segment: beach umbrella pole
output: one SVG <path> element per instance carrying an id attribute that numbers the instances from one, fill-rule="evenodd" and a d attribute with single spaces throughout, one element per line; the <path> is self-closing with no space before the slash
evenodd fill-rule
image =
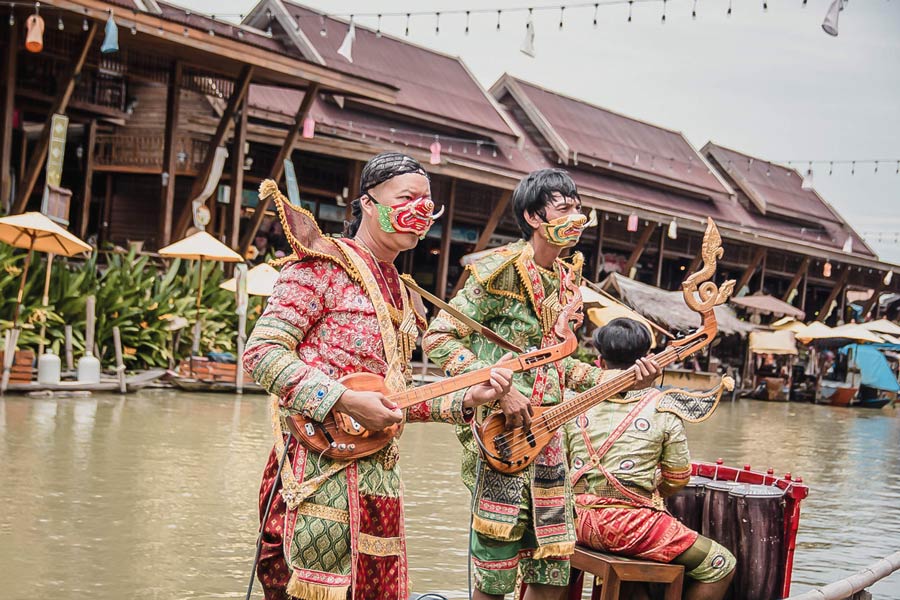
<path id="1" fill-rule="evenodd" d="M 32 236 L 31 241 L 26 258 L 17 294 L 17 299 L 14 311 L 13 324 L 14 329 L 18 326 L 18 318 L 20 314 L 24 293 L 24 288 L 31 262 L 31 257 L 36 237 L 37 236 Z"/>
<path id="2" fill-rule="evenodd" d="M 47 259 L 47 268 L 45 277 L 44 288 L 42 299 L 42 305 L 45 309 L 49 304 L 49 290 L 51 277 L 52 265 L 54 257 L 54 253 L 49 253 Z M 42 356 L 44 354 L 45 344 L 44 342 L 46 330 L 46 325 L 45 323 L 41 325 L 38 356 Z"/>
<path id="3" fill-rule="evenodd" d="M 202 274 L 203 272 L 203 260 L 201 256 L 199 261 L 198 276 L 198 288 L 196 302 L 194 335 L 192 345 L 192 355 L 199 355 L 200 339 L 200 312 L 203 284 Z"/>

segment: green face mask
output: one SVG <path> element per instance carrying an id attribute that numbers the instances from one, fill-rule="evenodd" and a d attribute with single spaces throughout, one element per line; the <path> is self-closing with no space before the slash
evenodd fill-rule
<path id="1" fill-rule="evenodd" d="M 386 233 L 412 233 L 423 239 L 434 222 L 443 212 L 443 207 L 439 212 L 434 213 L 434 203 L 430 198 L 420 197 L 391 207 L 380 204 L 373 196 L 369 195 L 375 204 L 378 212 L 379 227 Z"/>

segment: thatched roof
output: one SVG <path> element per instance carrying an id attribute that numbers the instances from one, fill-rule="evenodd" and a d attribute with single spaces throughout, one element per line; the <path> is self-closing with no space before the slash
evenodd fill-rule
<path id="1" fill-rule="evenodd" d="M 700 323 L 699 314 L 690 309 L 684 302 L 681 291 L 666 291 L 628 278 L 613 272 L 601 285 L 605 289 L 609 290 L 637 312 L 673 331 L 687 331 L 698 327 Z M 743 337 L 755 328 L 752 324 L 739 320 L 733 309 L 727 306 L 717 306 L 715 312 L 720 332 L 726 334 L 738 334 Z"/>

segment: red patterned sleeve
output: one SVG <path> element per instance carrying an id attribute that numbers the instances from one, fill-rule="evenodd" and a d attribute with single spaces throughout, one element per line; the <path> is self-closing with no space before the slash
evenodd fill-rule
<path id="1" fill-rule="evenodd" d="M 296 349 L 311 327 L 327 310 L 324 299 L 336 267 L 327 261 L 307 259 L 284 266 L 263 314 L 259 319 L 250 337 L 243 357 L 245 370 L 264 388 L 281 399 L 281 405 L 290 412 L 297 413 L 319 421 L 323 420 L 346 388 L 317 369 L 307 364 L 298 357 Z"/>

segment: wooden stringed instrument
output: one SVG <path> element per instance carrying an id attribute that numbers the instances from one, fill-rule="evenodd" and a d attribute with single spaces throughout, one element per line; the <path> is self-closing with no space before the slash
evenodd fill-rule
<path id="1" fill-rule="evenodd" d="M 561 426 L 609 398 L 631 388 L 636 380 L 637 367 L 633 366 L 614 377 L 568 400 L 552 406 L 533 408 L 534 412 L 529 430 L 521 427 L 507 430 L 503 413 L 493 412 L 479 425 L 472 422 L 472 431 L 485 462 L 496 471 L 508 474 L 520 472 L 531 464 Z M 722 257 L 721 237 L 713 220 L 709 218 L 701 249 L 704 267 L 684 280 L 682 285 L 685 304 L 701 315 L 701 325 L 696 331 L 682 338 L 671 341 L 665 350 L 651 356 L 661 368 L 683 359 L 707 346 L 716 336 L 718 329 L 713 307 L 724 303 L 731 294 L 736 283 L 732 280 L 727 281 L 719 288 L 711 280 L 716 271 L 716 260 Z"/>
<path id="2" fill-rule="evenodd" d="M 516 373 L 558 361 L 572 354 L 577 348 L 577 340 L 569 326 L 570 319 L 580 323 L 580 296 L 563 308 L 554 326 L 554 333 L 563 340 L 554 345 L 528 352 L 494 365 L 393 394 L 387 390 L 382 376 L 372 373 L 356 373 L 347 375 L 339 380 L 346 387 L 355 391 L 375 391 L 384 393 L 401 410 L 428 400 L 488 381 L 493 368 L 507 368 Z M 288 426 L 295 437 L 310 451 L 336 459 L 346 460 L 364 457 L 375 453 L 402 432 L 402 422 L 380 431 L 368 431 L 351 417 L 333 409 L 321 423 L 300 415 L 294 415 L 287 419 Z"/>

